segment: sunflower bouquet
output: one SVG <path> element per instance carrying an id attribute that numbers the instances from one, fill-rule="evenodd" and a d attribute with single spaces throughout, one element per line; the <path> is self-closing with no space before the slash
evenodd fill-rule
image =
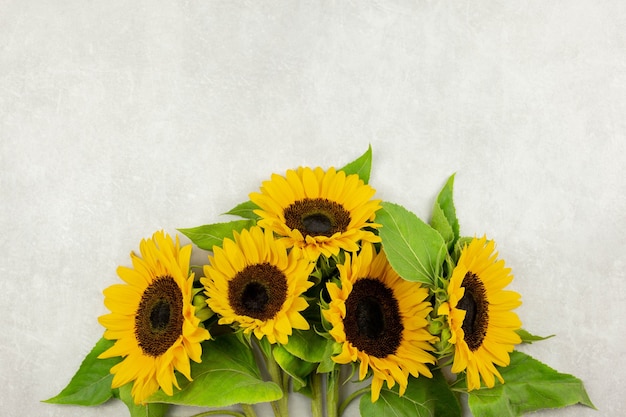
<path id="1" fill-rule="evenodd" d="M 399 205 L 374 199 L 375 191 L 369 184 L 372 149 L 339 170 L 302 167 L 272 176 L 245 202 L 227 212 L 238 220 L 178 230 L 193 243 L 185 245 L 161 231 L 140 243 L 139 253 L 131 253 L 131 266 L 119 266 L 117 273 L 123 282 L 104 289 L 104 304 L 111 312 L 98 318 L 105 331 L 65 389 L 46 402 L 95 406 L 117 397 L 127 405 L 131 416 L 164 416 L 172 405 L 202 406 L 194 416 L 224 415 L 254 417 L 259 403 L 269 403 L 276 417 L 289 416 L 289 395 L 310 397 L 312 417 L 340 417 L 350 403 L 358 399 L 360 414 L 365 417 L 385 415 L 461 417 L 463 400 L 475 416 L 516 416 L 543 408 L 555 408 L 578 404 L 594 408 L 579 378 L 555 371 L 515 347 L 545 339 L 525 331 L 515 310 L 521 303 L 519 294 L 506 288 L 514 277 L 498 256 L 493 239 L 461 236 L 453 200 L 453 175 L 437 196 L 429 224 Z M 190 265 L 192 247 L 206 252 L 204 265 Z"/>

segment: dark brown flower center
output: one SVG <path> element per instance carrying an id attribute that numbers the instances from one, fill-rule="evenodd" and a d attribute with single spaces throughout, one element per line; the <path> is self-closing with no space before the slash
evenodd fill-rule
<path id="1" fill-rule="evenodd" d="M 274 318 L 276 314 L 280 311 L 287 297 L 287 281 L 285 275 L 275 266 L 268 263 L 261 263 L 248 266 L 238 273 L 229 283 L 229 302 L 236 314 L 250 317 L 261 320 L 268 320 Z"/>
<path id="2" fill-rule="evenodd" d="M 402 341 L 402 334 L 404 329 L 401 318 L 398 303 L 394 296 L 393 291 L 382 282 L 373 278 L 364 278 L 356 281 L 351 292 L 346 301 L 346 316 L 344 320 L 344 326 L 347 340 L 353 344 L 356 348 L 372 356 L 383 358 L 396 352 Z"/>
<path id="3" fill-rule="evenodd" d="M 313 199 L 305 198 L 305 199 L 296 201 L 290 205 L 284 210 L 285 222 L 288 227 L 293 230 L 297 229 L 301 232 L 303 236 L 324 236 L 329 237 L 338 232 L 343 232 L 347 230 L 351 220 L 350 213 L 339 203 L 322 198 L 317 198 Z"/>
<path id="4" fill-rule="evenodd" d="M 489 304 L 487 299 L 485 286 L 477 275 L 468 271 L 465 276 L 461 285 L 465 289 L 465 293 L 458 303 L 457 308 L 465 310 L 466 314 L 462 326 L 464 333 L 464 339 L 471 351 L 475 351 L 481 346 L 486 335 L 489 319 Z"/>
<path id="5" fill-rule="evenodd" d="M 138 344 L 145 355 L 157 357 L 166 352 L 178 339 L 182 334 L 183 318 L 183 296 L 180 288 L 171 276 L 157 277 L 146 289 L 143 294 L 135 316 L 135 334 Z"/>

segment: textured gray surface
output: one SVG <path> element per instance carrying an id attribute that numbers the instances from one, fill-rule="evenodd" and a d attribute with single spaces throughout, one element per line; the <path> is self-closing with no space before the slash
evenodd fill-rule
<path id="1" fill-rule="evenodd" d="M 220 214 L 242 201 L 272 174 L 300 165 L 342 166 L 373 144 L 374 164 L 371 182 L 382 199 L 397 202 L 428 219 L 433 199 L 449 174 L 457 172 L 455 197 L 463 235 L 485 234 L 497 240 L 500 253 L 517 277 L 511 286 L 522 294 L 524 304 L 518 311 L 527 329 L 539 334 L 557 334 L 556 338 L 523 349 L 555 368 L 582 378 L 600 413 L 581 407 L 539 413 L 543 416 L 612 416 L 626 413 L 624 396 L 626 309 L 625 239 L 626 183 L 624 176 L 626 141 L 626 5 L 623 1 L 405 1 L 375 2 L 57 1 L 0 0 L 0 273 L 2 277 L 0 296 L 0 415 L 117 416 L 125 413 L 121 403 L 94 409 L 55 406 L 38 403 L 62 390 L 102 331 L 95 318 L 105 312 L 100 291 L 117 281 L 115 267 L 129 264 L 128 253 L 153 232 L 220 221 Z M 294 415 L 306 415 L 306 401 L 296 401 Z M 191 410 L 176 409 L 171 416 L 189 415 Z"/>

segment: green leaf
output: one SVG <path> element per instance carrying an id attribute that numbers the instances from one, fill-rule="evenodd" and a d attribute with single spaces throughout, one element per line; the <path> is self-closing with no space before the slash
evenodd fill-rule
<path id="1" fill-rule="evenodd" d="M 516 417 L 526 413 L 548 408 L 558 408 L 579 403 L 589 407 L 595 408 L 588 396 L 581 380 L 571 375 L 559 373 L 541 362 L 523 353 L 515 351 L 511 353 L 511 362 L 509 366 L 499 369 L 505 383 L 501 385 L 498 381 L 493 388 L 470 391 L 468 403 L 473 415 L 484 417 Z"/>
<path id="2" fill-rule="evenodd" d="M 266 382 L 262 380 L 251 349 L 239 341 L 235 335 L 227 334 L 202 344 L 203 353 L 201 363 L 191 362 L 191 373 L 194 381 L 188 381 L 184 378 L 180 378 L 179 383 L 181 390 L 175 391 L 172 397 L 160 391 L 150 398 L 150 402 L 164 402 L 173 404 L 210 407 L 223 407 L 241 403 L 252 404 L 262 402 L 274 401 L 282 397 L 282 391 L 280 387 L 272 382 Z"/>
<path id="3" fill-rule="evenodd" d="M 247 201 L 242 203 L 241 203 L 234 208 L 223 214 L 227 214 L 241 217 L 247 219 L 258 221 L 261 218 L 253 211 L 260 209 L 256 204 L 251 201 Z"/>
<path id="4" fill-rule="evenodd" d="M 169 404 L 159 403 L 150 403 L 143 405 L 139 405 L 135 404 L 131 394 L 131 391 L 133 383 L 131 382 L 119 388 L 119 399 L 128 407 L 131 417 L 163 417 L 169 408 Z"/>
<path id="5" fill-rule="evenodd" d="M 119 362 L 121 358 L 98 359 L 99 355 L 108 349 L 115 343 L 102 337 L 96 344 L 89 354 L 85 357 L 78 370 L 69 383 L 57 396 L 44 401 L 45 402 L 55 404 L 72 404 L 86 406 L 92 406 L 101 404 L 113 397 L 111 385 L 113 376 L 110 372 L 111 367 Z"/>
<path id="6" fill-rule="evenodd" d="M 294 329 L 293 334 L 289 336 L 288 343 L 283 347 L 293 355 L 307 362 L 321 362 L 328 356 L 329 352 L 332 352 L 334 341 L 326 338 L 318 334 L 312 329 L 306 331 Z"/>
<path id="7" fill-rule="evenodd" d="M 299 330 L 295 329 L 289 338 L 289 342 L 285 345 L 274 347 L 274 356 L 279 365 L 290 375 L 297 379 L 300 384 L 306 384 L 305 378 L 314 370 L 317 368 L 317 372 L 330 372 L 334 367 L 335 363 L 331 358 L 335 353 L 335 341 L 326 338 L 318 334 L 313 329 L 307 330 Z"/>
<path id="8" fill-rule="evenodd" d="M 317 369 L 317 373 L 327 373 L 331 372 L 338 366 L 337 363 L 332 360 L 332 356 L 329 355 L 319 362 L 319 365 Z M 340 352 L 337 352 L 333 354 L 337 354 Z"/>
<path id="9" fill-rule="evenodd" d="M 363 181 L 366 185 L 369 182 L 371 170 L 372 158 L 372 148 L 369 144 L 368 149 L 365 153 L 355 160 L 351 162 L 339 170 L 344 172 L 348 175 L 357 174 Z"/>
<path id="10" fill-rule="evenodd" d="M 298 358 L 285 349 L 284 346 L 276 345 L 272 351 L 274 358 L 278 364 L 286 373 L 292 377 L 294 385 L 294 389 L 298 390 L 307 385 L 307 377 L 317 368 L 317 363 L 306 362 Z"/>
<path id="11" fill-rule="evenodd" d="M 551 335 L 543 337 L 541 336 L 534 335 L 530 333 L 524 329 L 520 329 L 516 330 L 516 332 L 520 337 L 522 339 L 522 343 L 532 344 L 533 342 L 542 341 L 550 338 L 555 336 L 556 335 Z"/>
<path id="12" fill-rule="evenodd" d="M 382 202 L 382 208 L 376 213 L 376 222 L 381 224 L 380 235 L 388 260 L 396 272 L 406 280 L 420 282 L 432 286 L 440 272 L 447 253 L 446 245 L 441 235 L 437 231 L 421 220 L 414 214 L 403 207 L 394 203 Z"/>
<path id="13" fill-rule="evenodd" d="M 439 194 L 435 203 L 431 220 L 431 225 L 442 234 L 449 248 L 452 248 L 459 236 L 459 223 L 456 214 L 453 198 L 453 188 L 455 175 L 449 176 L 449 178 Z"/>
<path id="14" fill-rule="evenodd" d="M 401 398 L 398 394 L 397 384 L 391 391 L 384 384 L 377 402 L 372 403 L 369 395 L 364 395 L 360 401 L 360 411 L 362 417 L 378 417 L 383 416 L 406 417 L 461 417 L 462 413 L 458 398 L 451 390 L 441 371 L 435 369 L 432 379 L 421 376 L 417 378 L 410 377 L 406 392 Z"/>
<path id="15" fill-rule="evenodd" d="M 449 248 L 454 245 L 455 237 L 454 230 L 445 215 L 445 213 L 441 207 L 441 206 L 436 203 L 433 208 L 433 212 L 430 223 L 431 227 L 438 231 L 442 237 Z"/>
<path id="16" fill-rule="evenodd" d="M 212 224 L 200 226 L 193 228 L 177 229 L 194 243 L 198 247 L 205 250 L 212 251 L 213 246 L 221 246 L 224 238 L 233 238 L 233 232 L 240 232 L 244 229 L 254 226 L 256 222 L 252 220 L 237 220 L 229 222 Z"/>

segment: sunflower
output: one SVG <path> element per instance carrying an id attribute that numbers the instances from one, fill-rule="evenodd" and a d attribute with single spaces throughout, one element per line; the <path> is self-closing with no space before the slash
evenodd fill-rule
<path id="1" fill-rule="evenodd" d="M 408 382 L 408 374 L 416 377 L 420 374 L 433 377 L 426 363 L 434 364 L 435 358 L 428 352 L 434 350 L 431 344 L 438 339 L 427 331 L 427 317 L 433 306 L 427 301 L 428 290 L 419 284 L 402 279 L 390 266 L 383 251 L 376 254 L 373 245 L 366 243 L 359 254 L 352 257 L 347 253 L 345 263 L 337 266 L 340 272 L 340 284 L 326 283 L 331 302 L 326 309 L 322 310 L 324 318 L 333 326 L 329 332 L 336 341 L 342 345 L 341 353 L 333 357 L 334 361 L 341 364 L 359 361 L 359 379 L 364 380 L 370 368 L 372 372 L 371 402 L 377 401 L 384 380 L 390 389 L 398 382 L 400 395 L 404 395 Z"/>
<path id="2" fill-rule="evenodd" d="M 509 354 L 521 340 L 515 331 L 521 327 L 521 323 L 516 313 L 510 311 L 521 305 L 520 296 L 517 292 L 503 290 L 513 279 L 509 268 L 505 268 L 504 261 L 496 259 L 495 243 L 484 238 L 478 239 L 474 238 L 462 251 L 447 288 L 448 300 L 439 307 L 438 314 L 446 315 L 451 334 L 450 343 L 455 345 L 454 358 L 452 368 L 452 373 L 459 373 L 466 370 L 468 390 L 480 389 L 481 379 L 489 389 L 495 385 L 495 377 L 504 382 L 502 377 L 494 365 L 507 366 L 510 362 Z"/>
<path id="3" fill-rule="evenodd" d="M 209 257 L 210 264 L 204 267 L 205 277 L 200 280 L 205 285 L 208 306 L 221 317 L 218 324 L 230 324 L 235 323 L 246 333 L 253 332 L 259 340 L 265 335 L 269 342 L 286 344 L 293 329 L 308 329 L 309 325 L 300 312 L 308 307 L 308 303 L 301 295 L 314 284 L 307 280 L 315 264 L 299 257 L 292 251 L 288 253 L 283 242 L 275 239 L 272 232 L 256 226 L 239 233 L 234 232 L 234 240 L 225 238 L 222 247 L 214 247 L 214 255 Z"/>
<path id="4" fill-rule="evenodd" d="M 192 304 L 192 287 L 194 274 L 189 272 L 191 245 L 180 247 L 179 239 L 174 243 L 169 235 L 157 231 L 150 240 L 143 239 L 140 245 L 141 256 L 131 253 L 133 268 L 119 267 L 117 271 L 119 276 L 126 284 L 113 285 L 104 291 L 105 298 L 104 303 L 111 313 L 99 317 L 99 322 L 105 327 L 104 338 L 116 341 L 113 346 L 101 354 L 99 358 L 124 357 L 122 361 L 111 368 L 110 372 L 114 374 L 112 389 L 134 381 L 131 393 L 135 403 L 142 403 L 160 388 L 168 395 L 173 395 L 173 385 L 179 388 L 175 373 L 175 369 L 191 381 L 189 358 L 197 363 L 201 361 L 201 342 L 211 337 L 209 332 L 200 325 L 200 321 L 195 315 L 195 308 Z"/>
<path id="5" fill-rule="evenodd" d="M 296 170 L 288 170 L 285 177 L 273 173 L 270 181 L 263 182 L 259 193 L 250 193 L 250 199 L 261 208 L 255 211 L 261 218 L 258 223 L 261 227 L 268 228 L 284 238 L 286 246 L 312 260 L 316 260 L 320 254 L 327 256 L 338 255 L 340 248 L 353 253 L 358 250 L 357 241 L 379 242 L 380 238 L 367 228 L 378 228 L 379 224 L 371 223 L 375 217 L 375 213 L 380 207 L 380 200 L 372 200 L 375 190 L 365 183 L 355 174 L 349 175 L 331 168 L 326 171 L 319 167 L 314 169 L 301 167 Z"/>

